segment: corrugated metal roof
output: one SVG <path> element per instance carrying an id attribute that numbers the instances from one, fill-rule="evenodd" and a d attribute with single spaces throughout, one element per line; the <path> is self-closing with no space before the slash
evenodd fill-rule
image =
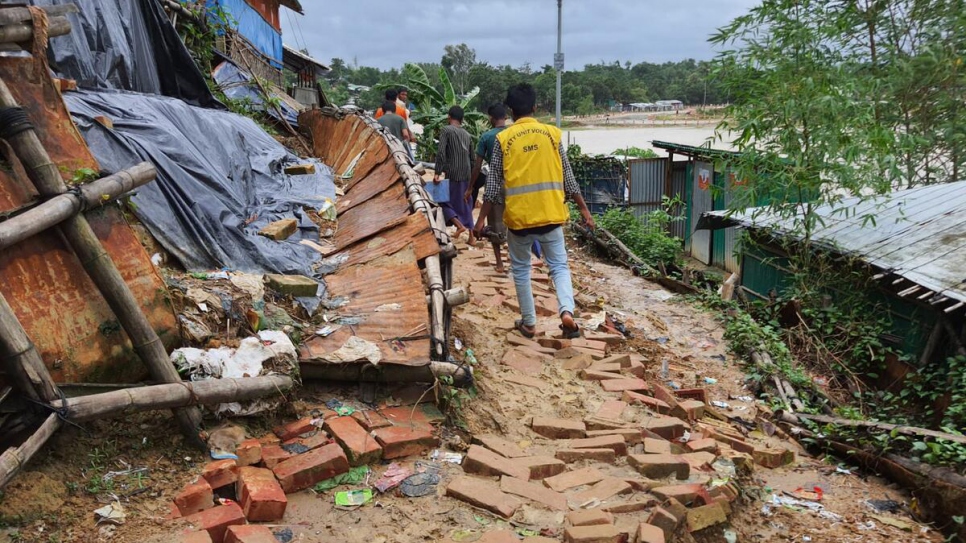
<path id="1" fill-rule="evenodd" d="M 821 206 L 816 211 L 825 225 L 818 225 L 813 236 L 815 241 L 841 253 L 862 258 L 870 264 L 952 299 L 966 302 L 966 180 L 899 191 L 888 195 L 864 200 L 857 198 L 846 199 L 834 206 Z M 750 228 L 771 228 L 780 234 L 794 236 L 792 221 L 753 209 L 730 217 L 731 221 Z M 720 219 L 725 217 L 726 211 L 705 213 L 707 218 Z M 866 219 L 867 215 L 875 218 L 874 224 Z"/>
<path id="2" fill-rule="evenodd" d="M 731 151 L 702 146 L 695 146 L 655 140 L 651 142 L 653 147 L 666 150 L 674 153 L 686 155 L 691 157 L 712 159 L 721 158 L 732 158 L 738 155 L 736 151 Z"/>

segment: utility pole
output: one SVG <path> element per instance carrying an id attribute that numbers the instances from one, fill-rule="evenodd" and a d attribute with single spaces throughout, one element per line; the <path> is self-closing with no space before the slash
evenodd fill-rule
<path id="1" fill-rule="evenodd" d="M 562 0 L 557 0 L 558 14 L 557 37 L 557 51 L 554 60 L 554 66 L 557 73 L 556 76 L 556 124 L 557 128 L 561 128 L 561 88 L 562 72 L 564 69 L 564 55 L 562 51 Z"/>

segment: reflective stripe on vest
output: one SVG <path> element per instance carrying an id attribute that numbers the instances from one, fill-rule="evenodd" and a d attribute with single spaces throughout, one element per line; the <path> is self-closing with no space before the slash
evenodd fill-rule
<path id="1" fill-rule="evenodd" d="M 504 222 L 508 228 L 515 230 L 566 223 L 570 215 L 564 201 L 563 170 L 559 150 L 561 133 L 556 127 L 545 125 L 528 116 L 519 120 L 496 136 L 503 154 L 504 174 L 506 185 L 506 205 L 504 213 Z"/>

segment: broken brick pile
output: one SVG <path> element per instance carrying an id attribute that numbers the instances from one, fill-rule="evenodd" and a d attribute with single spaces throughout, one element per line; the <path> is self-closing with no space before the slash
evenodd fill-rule
<path id="1" fill-rule="evenodd" d="M 174 500 L 169 519 L 183 518 L 191 527 L 179 541 L 186 543 L 259 543 L 276 541 L 268 527 L 250 523 L 276 523 L 284 518 L 287 502 L 286 494 L 311 488 L 320 482 L 345 473 L 352 467 L 420 454 L 439 444 L 432 425 L 442 420 L 442 414 L 431 405 L 385 407 L 371 411 L 356 411 L 350 416 L 341 416 L 325 407 L 314 411 L 318 416 L 306 417 L 274 429 L 273 434 L 243 441 L 234 452 L 238 459 L 219 460 L 208 463 L 200 477 L 187 484 Z"/>

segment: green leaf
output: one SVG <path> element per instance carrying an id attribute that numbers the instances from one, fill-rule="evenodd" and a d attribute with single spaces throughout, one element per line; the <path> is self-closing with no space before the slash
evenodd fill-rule
<path id="1" fill-rule="evenodd" d="M 457 105 L 456 93 L 447 72 L 445 68 L 440 67 L 439 72 L 439 76 L 443 86 L 443 105 L 447 107 L 447 108 L 453 105 Z"/>

